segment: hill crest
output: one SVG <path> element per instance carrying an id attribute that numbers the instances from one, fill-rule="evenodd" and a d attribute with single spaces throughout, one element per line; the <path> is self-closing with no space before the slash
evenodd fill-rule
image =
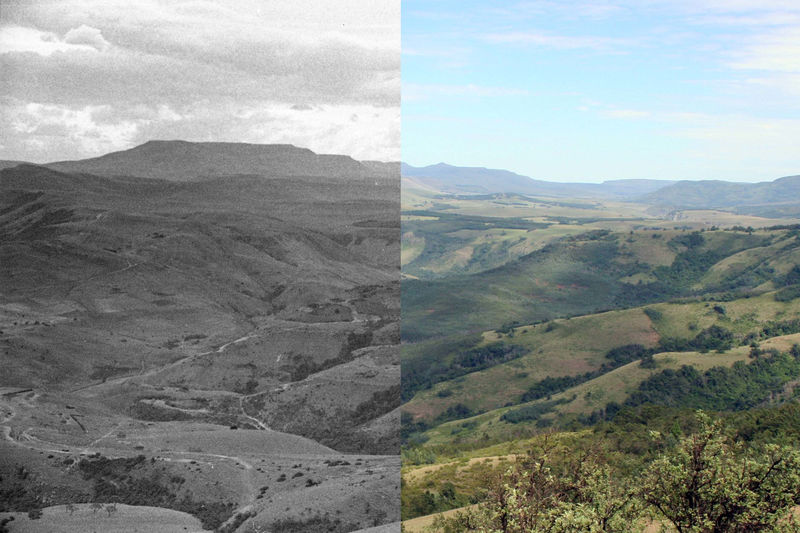
<path id="1" fill-rule="evenodd" d="M 422 167 L 415 167 L 402 162 L 401 170 L 404 183 L 411 187 L 437 190 L 444 193 L 463 194 L 516 193 L 557 197 L 614 198 L 625 199 L 649 193 L 676 182 L 665 180 L 637 179 L 608 180 L 601 183 L 568 183 L 536 179 L 507 170 L 482 167 L 460 167 L 441 162 L 436 164 Z"/>
<path id="2" fill-rule="evenodd" d="M 70 173 L 88 173 L 106 176 L 130 176 L 156 178 L 174 181 L 198 181 L 206 178 L 247 174 L 269 176 L 296 177 L 364 178 L 373 176 L 374 170 L 349 156 L 321 154 L 289 144 L 257 144 L 222 142 L 193 142 L 178 140 L 153 140 L 129 149 L 83 160 L 54 162 L 42 165 L 55 170 Z"/>

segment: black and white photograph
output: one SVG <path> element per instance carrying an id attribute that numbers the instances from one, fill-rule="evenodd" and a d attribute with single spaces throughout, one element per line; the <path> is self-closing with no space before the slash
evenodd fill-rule
<path id="1" fill-rule="evenodd" d="M 0 532 L 301 532 L 400 531 L 400 2 L 396 0 L 299 1 L 1 1 L 0 6 L 0 506 Z"/>

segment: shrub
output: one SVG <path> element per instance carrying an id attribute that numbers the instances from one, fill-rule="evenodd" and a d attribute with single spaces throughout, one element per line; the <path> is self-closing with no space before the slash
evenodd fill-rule
<path id="1" fill-rule="evenodd" d="M 702 425 L 699 433 L 683 439 L 674 451 L 659 458 L 651 464 L 645 475 L 640 497 L 656 514 L 670 521 L 678 531 L 705 533 L 733 533 L 745 531 L 797 531 L 800 524 L 789 516 L 796 501 L 800 501 L 800 450 L 767 445 L 763 452 L 742 454 L 740 448 L 723 434 L 720 421 L 712 422 L 706 415 L 698 413 Z"/>

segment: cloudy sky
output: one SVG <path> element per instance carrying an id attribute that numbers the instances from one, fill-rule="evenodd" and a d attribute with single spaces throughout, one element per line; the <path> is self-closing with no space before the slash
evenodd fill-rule
<path id="1" fill-rule="evenodd" d="M 205 1 L 115 0 L 1 0 L 0 19 L 0 158 L 41 162 L 88 157 L 128 148 L 152 139 L 172 139 L 266 143 L 292 143 L 322 153 L 348 154 L 360 159 L 398 160 L 400 156 L 400 0 L 314 0 L 296 1 L 223 0 Z"/>
<path id="2" fill-rule="evenodd" d="M 504 168 L 542 179 L 593 181 L 616 178 L 716 179 L 759 181 L 800 173 L 800 2 L 794 0 L 556 0 L 493 2 L 467 0 L 404 0 L 402 15 L 403 98 L 403 160 L 416 166 L 444 161 L 453 164 Z"/>

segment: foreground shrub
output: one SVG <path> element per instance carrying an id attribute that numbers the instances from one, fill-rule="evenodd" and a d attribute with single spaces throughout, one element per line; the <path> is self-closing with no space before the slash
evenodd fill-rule
<path id="1" fill-rule="evenodd" d="M 722 433 L 720 421 L 712 422 L 701 412 L 702 428 L 700 432 L 682 440 L 674 450 L 653 462 L 646 473 L 641 490 L 641 497 L 657 517 L 665 518 L 681 533 L 798 532 L 800 525 L 790 515 L 791 508 L 800 502 L 800 450 L 768 444 L 760 452 L 746 451 Z"/>
<path id="2" fill-rule="evenodd" d="M 479 506 L 463 511 L 448 519 L 438 518 L 434 524 L 434 530 L 449 533 L 472 531 L 487 533 L 545 532 L 550 533 L 606 533 L 641 532 L 650 522 L 661 523 L 663 532 L 694 533 L 787 533 L 800 531 L 800 521 L 791 515 L 792 508 L 800 503 L 800 449 L 769 444 L 759 448 L 746 449 L 725 434 L 720 421 L 712 422 L 707 415 L 697 412 L 699 430 L 669 448 L 659 434 L 653 431 L 654 446 L 667 450 L 638 473 L 627 476 L 616 474 L 608 463 L 591 454 L 550 464 L 547 453 L 533 452 L 510 468 L 490 492 L 489 498 Z"/>

